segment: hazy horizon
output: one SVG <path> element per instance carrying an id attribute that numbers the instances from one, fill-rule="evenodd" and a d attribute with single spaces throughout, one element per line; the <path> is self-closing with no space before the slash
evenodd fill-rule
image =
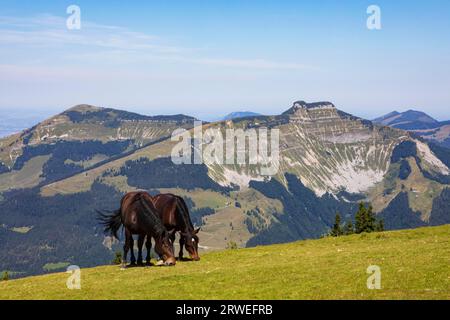
<path id="1" fill-rule="evenodd" d="M 286 105 L 287 106 L 272 108 L 274 112 L 262 112 L 257 106 L 251 107 L 231 107 L 225 108 L 226 112 L 215 111 L 213 106 L 209 110 L 202 112 L 196 112 L 192 113 L 182 112 L 182 108 L 178 113 L 176 107 L 168 108 L 169 110 L 173 110 L 173 112 L 154 112 L 154 108 L 150 108 L 131 106 L 122 106 L 100 105 L 96 105 L 88 103 L 81 103 L 68 106 L 64 106 L 59 108 L 36 108 L 30 107 L 8 108 L 9 107 L 0 108 L 0 116 L 6 115 L 10 112 L 19 116 L 20 117 L 27 117 L 27 113 L 31 113 L 32 117 L 45 119 L 67 110 L 79 104 L 86 104 L 99 107 L 110 108 L 143 114 L 151 116 L 183 114 L 195 117 L 202 120 L 209 121 L 221 118 L 235 112 L 252 112 L 264 115 L 278 115 L 292 107 L 293 103 L 303 99 L 297 99 Z M 370 112 L 369 117 L 364 110 L 354 110 L 358 112 L 351 112 L 344 107 L 335 105 L 337 109 L 351 114 L 364 119 L 371 120 L 395 111 L 400 112 L 405 112 L 409 110 L 420 111 L 425 113 L 439 121 L 446 121 L 450 120 L 450 114 L 442 116 L 436 115 L 432 112 L 427 112 L 425 108 L 415 107 L 393 108 L 384 113 L 378 113 Z M 318 100 L 316 101 L 305 101 L 309 103 L 322 101 L 326 100 Z"/>
<path id="2" fill-rule="evenodd" d="M 74 106 L 70 106 L 62 109 L 40 108 L 37 110 L 34 108 L 25 108 L 21 109 L 13 108 L 0 108 L 0 138 L 13 134 L 32 127 L 33 126 L 48 118 L 64 111 Z M 192 116 L 200 120 L 207 121 L 216 121 L 233 112 L 251 112 L 260 113 L 266 115 L 270 115 L 279 114 L 287 110 L 290 106 L 280 112 L 268 114 L 262 113 L 255 108 L 248 108 L 236 109 L 225 114 L 208 112 L 207 117 L 203 117 L 199 115 L 191 114 L 185 114 L 191 116 Z M 134 112 L 146 115 L 163 115 L 161 114 L 150 113 L 144 108 L 111 107 L 111 108 Z M 416 111 L 421 111 L 426 113 L 438 121 L 445 121 L 450 120 L 450 118 L 442 118 L 436 117 L 432 114 L 419 109 L 413 109 Z M 386 114 L 380 114 L 374 117 L 370 118 L 365 117 L 358 114 L 352 114 L 367 120 L 372 120 L 377 117 L 385 115 Z M 403 112 L 410 109 L 406 108 L 402 110 L 398 108 L 394 111 Z M 343 111 L 347 110 L 340 108 L 337 105 L 337 108 Z M 165 113 L 165 115 L 169 115 L 171 113 Z"/>

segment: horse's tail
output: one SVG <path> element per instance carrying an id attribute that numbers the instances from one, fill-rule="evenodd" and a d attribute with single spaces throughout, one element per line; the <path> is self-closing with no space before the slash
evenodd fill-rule
<path id="1" fill-rule="evenodd" d="M 177 202 L 177 208 L 182 216 L 183 221 L 184 220 L 188 227 L 193 228 L 193 225 L 190 218 L 189 210 L 183 198 L 179 196 L 176 196 Z"/>
<path id="2" fill-rule="evenodd" d="M 118 210 L 114 211 L 104 211 L 96 210 L 98 216 L 97 218 L 101 225 L 103 225 L 105 234 L 109 234 L 117 239 L 119 239 L 117 234 L 121 226 L 122 226 L 121 211 L 119 208 Z"/>

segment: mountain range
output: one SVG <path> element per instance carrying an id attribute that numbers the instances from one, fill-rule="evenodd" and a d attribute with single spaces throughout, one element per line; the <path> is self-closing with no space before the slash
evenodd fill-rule
<path id="1" fill-rule="evenodd" d="M 253 117 L 260 116 L 261 114 L 253 112 L 247 111 L 235 111 L 237 112 L 232 112 L 220 119 L 220 120 L 224 121 L 225 120 L 239 119 L 240 118 Z"/>
<path id="2" fill-rule="evenodd" d="M 416 122 L 432 124 L 431 120 L 422 114 L 415 117 L 394 113 L 370 122 L 339 110 L 330 102 L 314 102 L 297 101 L 282 114 L 273 116 L 253 115 L 204 124 L 202 130 L 213 129 L 219 130 L 261 128 L 280 129 L 280 156 L 278 173 L 270 178 L 260 175 L 259 165 L 216 164 L 175 165 L 170 158 L 175 143 L 170 137 L 175 128 L 193 129 L 195 118 L 184 115 L 162 116 L 146 116 L 119 110 L 83 105 L 76 106 L 18 134 L 0 140 L 0 271 L 7 270 L 18 276 L 48 272 L 73 264 L 83 267 L 108 263 L 121 245 L 104 235 L 95 218 L 95 209 L 115 210 L 124 192 L 145 188 L 151 193 L 171 192 L 184 196 L 195 224 L 203 227 L 199 235 L 201 250 L 222 249 L 232 242 L 242 247 L 285 242 L 323 236 L 332 225 L 337 211 L 347 220 L 353 219 L 359 202 L 370 202 L 379 218 L 383 219 L 387 229 L 399 229 L 450 223 L 450 151 L 431 135 L 417 134 L 425 130 L 435 130 L 446 125 L 425 129 L 417 129 Z M 409 122 L 416 126 L 412 129 L 395 127 Z"/>
<path id="3" fill-rule="evenodd" d="M 393 127 L 409 131 L 427 140 L 439 145 L 450 148 L 450 121 L 439 121 L 421 111 L 409 110 L 402 113 L 395 111 L 373 120 L 374 123 Z"/>

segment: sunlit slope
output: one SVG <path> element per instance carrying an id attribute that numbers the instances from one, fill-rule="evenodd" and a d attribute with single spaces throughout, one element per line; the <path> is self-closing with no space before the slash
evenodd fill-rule
<path id="1" fill-rule="evenodd" d="M 86 105 L 79 105 L 69 109 L 17 134 L 0 139 L 0 192 L 27 187 L 33 187 L 39 184 L 53 182 L 93 167 L 97 164 L 106 162 L 122 154 L 126 154 L 147 144 L 170 136 L 173 130 L 180 127 L 191 128 L 195 118 L 181 115 L 167 116 L 146 116 L 125 111 Z M 36 158 L 44 155 L 48 157 L 45 161 Z M 24 182 L 21 176 L 32 176 Z"/>
<path id="2" fill-rule="evenodd" d="M 304 241 L 281 245 L 263 246 L 249 249 L 227 250 L 203 255 L 200 262 L 180 262 L 174 267 L 150 267 L 121 270 L 118 266 L 106 266 L 82 270 L 81 290 L 67 290 L 66 285 L 68 274 L 62 273 L 0 282 L 0 299 L 450 299 L 450 225 L 412 230 L 356 235 L 346 237 Z M 381 290 L 367 290 L 367 269 L 372 264 L 381 268 Z"/>

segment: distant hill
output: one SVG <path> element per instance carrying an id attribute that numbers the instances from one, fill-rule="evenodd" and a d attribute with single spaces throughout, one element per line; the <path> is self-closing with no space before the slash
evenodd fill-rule
<path id="1" fill-rule="evenodd" d="M 374 119 L 373 122 L 376 123 L 393 127 L 405 130 L 416 130 L 431 129 L 436 128 L 440 126 L 440 122 L 423 112 L 413 110 L 409 110 L 401 113 L 395 111 L 378 118 Z"/>
<path id="2" fill-rule="evenodd" d="M 125 111 L 88 105 L 77 105 L 32 127 L 21 132 L 0 139 L 0 174 L 8 172 L 8 178 L 0 176 L 0 192 L 20 188 L 33 187 L 44 182 L 48 183 L 80 172 L 118 156 L 130 152 L 159 139 L 169 137 L 174 130 L 179 127 L 192 128 L 195 118 L 183 115 L 153 116 L 147 116 Z M 27 174 L 19 173 L 25 166 Z"/>
<path id="3" fill-rule="evenodd" d="M 294 242 L 289 244 L 262 246 L 249 249 L 227 250 L 204 254 L 199 262 L 179 262 L 173 267 L 143 267 L 121 270 L 119 266 L 105 266 L 82 269 L 81 290 L 66 290 L 66 282 L 69 275 L 63 272 L 54 274 L 0 282 L 0 299 L 109 299 L 226 299 L 276 299 L 381 299 L 386 300 L 410 299 L 414 300 L 449 299 L 448 284 L 448 262 L 450 258 L 450 225 L 389 232 L 361 234 L 335 238 L 331 237 L 318 240 Z M 380 290 L 367 289 L 368 269 L 370 265 L 379 266 L 382 273 Z"/>
<path id="4" fill-rule="evenodd" d="M 251 117 L 260 116 L 261 114 L 253 112 L 245 111 L 236 111 L 238 112 L 234 112 L 230 113 L 219 120 L 230 120 L 242 118 Z"/>
<path id="5" fill-rule="evenodd" d="M 395 111 L 387 114 L 373 120 L 374 123 L 388 126 L 409 131 L 412 132 L 421 137 L 444 147 L 450 148 L 450 121 L 446 121 L 440 122 L 423 112 L 413 110 L 409 110 L 401 113 Z"/>
<path id="6" fill-rule="evenodd" d="M 97 122 L 103 122 L 110 126 L 114 125 L 118 126 L 120 122 L 129 121 L 139 121 L 160 122 L 164 122 L 181 124 L 189 122 L 193 122 L 195 118 L 181 114 L 173 115 L 161 115 L 151 116 L 143 115 L 131 112 L 109 108 L 102 108 L 89 105 L 78 105 L 62 113 L 63 116 L 68 116 L 71 121 L 75 123 Z"/>

